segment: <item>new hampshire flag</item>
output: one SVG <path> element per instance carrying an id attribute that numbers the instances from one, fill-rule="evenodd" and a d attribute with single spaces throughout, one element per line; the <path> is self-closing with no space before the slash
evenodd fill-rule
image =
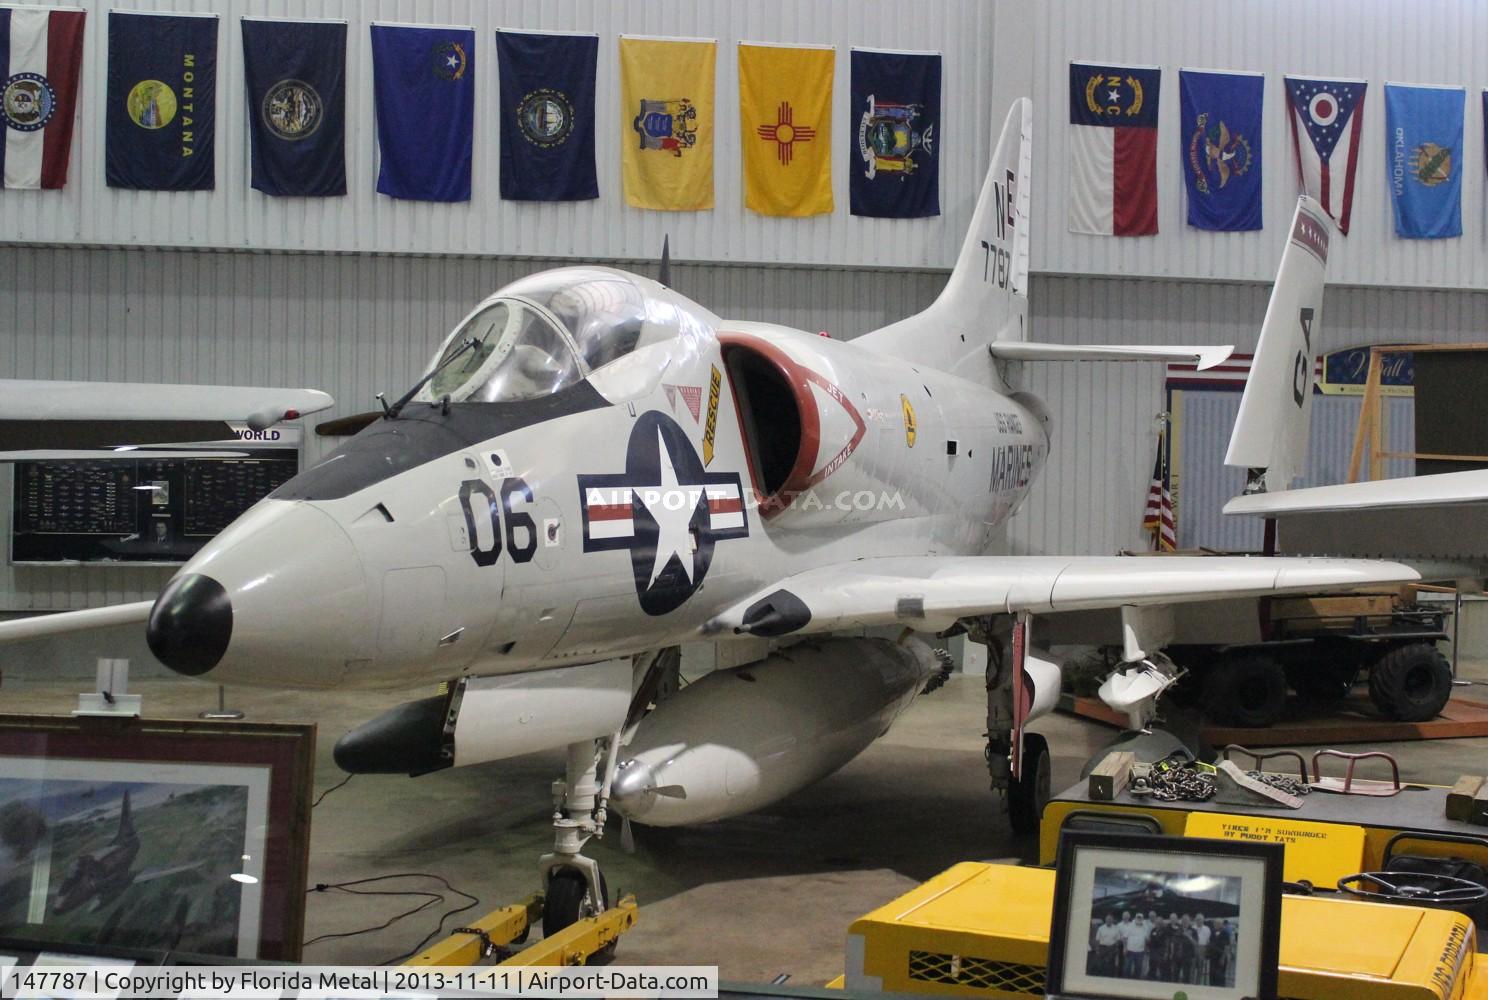
<path id="1" fill-rule="evenodd" d="M 1404 238 L 1446 238 L 1460 236 L 1465 89 L 1454 87 L 1413 86 L 1385 84 L 1387 148 L 1387 175 L 1397 235 Z"/>
<path id="2" fill-rule="evenodd" d="M 591 34 L 555 34 L 502 30 L 496 32 L 500 89 L 500 192 L 503 199 L 543 201 L 585 200 L 599 197 L 595 157 L 595 90 L 598 36 Z"/>
<path id="3" fill-rule="evenodd" d="M 1225 231 L 1261 230 L 1262 226 L 1262 117 L 1264 78 L 1262 74 L 1180 70 L 1181 145 L 1187 198 L 1187 224 L 1198 229 Z"/>
<path id="4" fill-rule="evenodd" d="M 373 23 L 371 30 L 376 121 L 380 162 L 377 191 L 395 198 L 442 202 L 470 201 L 473 152 L 474 71 L 475 37 L 472 28 L 411 26 Z"/>

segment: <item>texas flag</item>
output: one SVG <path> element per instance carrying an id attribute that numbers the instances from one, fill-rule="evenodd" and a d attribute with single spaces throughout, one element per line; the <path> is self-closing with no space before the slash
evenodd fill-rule
<path id="1" fill-rule="evenodd" d="M 1289 119 L 1304 193 L 1316 199 L 1336 222 L 1341 233 L 1348 234 L 1360 138 L 1366 82 L 1361 80 L 1286 77 L 1284 81 L 1288 97 Z"/>
<path id="2" fill-rule="evenodd" d="M 86 14 L 83 10 L 36 7 L 0 7 L 0 124 L 5 132 L 0 147 L 0 168 L 6 188 L 37 189 L 60 189 L 65 185 L 73 130 Z"/>
<path id="3" fill-rule="evenodd" d="M 1158 233 L 1157 212 L 1156 159 L 1160 72 L 1157 68 L 1070 63 L 1070 184 L 1069 231 L 1079 233 L 1122 236 L 1152 235 Z"/>

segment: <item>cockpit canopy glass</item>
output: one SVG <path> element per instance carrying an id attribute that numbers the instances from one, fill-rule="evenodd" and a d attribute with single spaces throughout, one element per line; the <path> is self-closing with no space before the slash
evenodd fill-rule
<path id="1" fill-rule="evenodd" d="M 448 396 L 454 402 L 509 402 L 550 395 L 587 377 L 593 371 L 633 351 L 640 342 L 647 316 L 645 298 L 640 289 L 622 273 L 588 268 L 570 268 L 536 274 L 510 285 L 462 324 L 445 343 L 431 370 L 436 373 L 414 398 L 434 403 Z"/>

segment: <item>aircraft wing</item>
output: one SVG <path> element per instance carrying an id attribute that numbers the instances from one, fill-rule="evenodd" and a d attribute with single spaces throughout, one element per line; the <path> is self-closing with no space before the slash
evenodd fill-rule
<path id="1" fill-rule="evenodd" d="M 327 409 L 335 403 L 330 395 L 316 390 L 256 387 L 0 379 L 0 452 L 28 450 L 72 450 L 173 442 L 228 440 L 235 436 L 228 422 L 244 422 L 257 431 L 283 420 Z"/>
<path id="2" fill-rule="evenodd" d="M 122 625 L 143 623 L 147 621 L 154 600 L 50 614 L 43 614 L 0 622 L 0 645 L 57 635 Z"/>
<path id="3" fill-rule="evenodd" d="M 965 616 L 1021 611 L 1047 613 L 1326 591 L 1471 576 L 1477 568 L 1451 563 L 1410 563 L 1381 560 L 1284 557 L 1171 556 L 1153 557 L 1112 556 L 1104 557 L 983 556 L 979 557 L 899 557 L 871 558 L 818 568 L 788 578 L 735 604 L 704 626 L 707 633 L 734 631 L 769 636 L 896 624 L 937 632 Z"/>

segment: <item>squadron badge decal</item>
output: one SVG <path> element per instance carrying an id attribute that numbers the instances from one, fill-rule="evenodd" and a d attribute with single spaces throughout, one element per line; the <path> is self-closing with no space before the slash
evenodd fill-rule
<path id="1" fill-rule="evenodd" d="M 681 606 L 701 585 L 708 571 L 716 542 L 749 535 L 740 476 L 735 473 L 708 473 L 680 424 L 660 411 L 647 411 L 635 423 L 628 443 L 625 473 L 577 476 L 583 519 L 583 551 L 588 552 L 629 549 L 637 595 L 643 612 L 653 616 L 666 614 Z"/>

